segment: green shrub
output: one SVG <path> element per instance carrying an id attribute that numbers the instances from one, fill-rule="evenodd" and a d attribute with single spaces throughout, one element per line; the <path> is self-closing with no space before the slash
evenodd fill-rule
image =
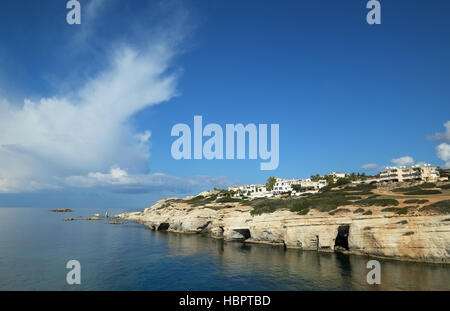
<path id="1" fill-rule="evenodd" d="M 414 209 L 420 207 L 418 206 L 412 205 L 410 206 L 404 206 L 409 209 Z"/>
<path id="2" fill-rule="evenodd" d="M 343 189 L 348 190 L 360 190 L 369 191 L 377 188 L 376 187 L 376 186 L 372 184 L 358 184 L 356 185 L 348 186 Z"/>
<path id="3" fill-rule="evenodd" d="M 259 215 L 265 213 L 272 213 L 277 210 L 276 209 L 276 208 L 272 206 L 260 206 L 262 207 L 255 208 L 251 211 L 251 215 Z"/>
<path id="4" fill-rule="evenodd" d="M 450 189 L 450 184 L 444 184 L 446 185 L 442 185 L 437 188 L 444 189 Z"/>
<path id="5" fill-rule="evenodd" d="M 371 210 L 369 210 L 365 212 L 361 215 L 372 215 L 373 214 Z"/>
<path id="6" fill-rule="evenodd" d="M 356 213 L 363 213 L 366 211 L 364 209 L 360 208 L 357 209 L 353 212 Z"/>
<path id="7" fill-rule="evenodd" d="M 309 213 L 310 209 L 309 208 L 305 208 L 307 209 L 304 209 L 298 212 L 298 215 L 307 215 Z"/>
<path id="8" fill-rule="evenodd" d="M 351 183 L 351 180 L 347 178 L 340 178 L 336 181 L 335 185 L 338 186 L 340 186 L 345 185 Z"/>
<path id="9" fill-rule="evenodd" d="M 329 212 L 339 207 L 352 204 L 352 201 L 348 200 L 345 195 L 337 191 L 327 191 L 305 197 L 285 199 L 259 199 L 253 200 L 250 204 L 254 209 L 253 214 L 272 212 L 280 208 L 287 208 L 294 212 L 299 212 L 307 209 L 315 209 L 322 212 Z"/>
<path id="10" fill-rule="evenodd" d="M 402 207 L 404 208 L 399 208 L 396 213 L 399 215 L 406 215 L 408 212 L 408 207 Z"/>
<path id="11" fill-rule="evenodd" d="M 320 192 L 325 192 L 332 191 L 333 186 L 329 185 L 326 186 L 320 189 Z"/>
<path id="12" fill-rule="evenodd" d="M 266 189 L 269 191 L 273 190 L 273 188 L 276 182 L 276 178 L 274 177 L 269 177 L 266 184 Z"/>
<path id="13" fill-rule="evenodd" d="M 334 215 L 339 212 L 350 212 L 350 210 L 345 208 L 339 208 L 341 209 L 336 209 L 332 211 L 331 211 L 327 214 L 331 215 Z"/>
<path id="14" fill-rule="evenodd" d="M 399 215 L 404 215 L 408 213 L 408 207 L 398 208 L 390 207 L 392 208 L 386 208 L 382 209 L 382 212 L 393 212 Z"/>
<path id="15" fill-rule="evenodd" d="M 355 205 L 362 206 L 398 206 L 399 204 L 399 202 L 397 200 L 393 199 L 378 199 L 374 198 L 372 199 L 368 198 L 366 199 L 365 199 L 354 202 Z"/>
<path id="16" fill-rule="evenodd" d="M 200 201 L 204 199 L 205 197 L 203 195 L 200 195 L 196 196 L 190 199 L 186 200 L 187 203 L 191 203 Z"/>
<path id="17" fill-rule="evenodd" d="M 369 191 L 354 191 L 354 192 L 338 190 L 338 191 L 335 192 L 338 193 L 342 195 L 351 196 L 352 196 L 369 195 L 373 193 Z"/>
<path id="18" fill-rule="evenodd" d="M 413 203 L 419 204 L 423 204 L 429 202 L 429 200 L 423 199 L 409 199 L 404 201 L 405 204 L 415 204 Z"/>
<path id="19" fill-rule="evenodd" d="M 387 208 L 382 209 L 382 212 L 396 212 L 400 209 L 399 208 L 391 207 Z"/>
<path id="20" fill-rule="evenodd" d="M 426 190 L 420 189 L 422 190 L 416 190 L 403 193 L 406 195 L 426 195 L 441 194 L 442 192 L 438 190 Z"/>
<path id="21" fill-rule="evenodd" d="M 423 208 L 420 209 L 420 211 L 435 211 L 441 214 L 450 214 L 450 200 L 442 200 L 444 201 L 439 201 L 423 207 Z"/>
<path id="22" fill-rule="evenodd" d="M 377 194 L 375 194 L 370 196 L 366 199 L 371 199 L 381 196 Z"/>
<path id="23" fill-rule="evenodd" d="M 318 210 L 322 212 L 327 212 L 335 209 L 339 206 L 350 205 L 352 202 L 343 195 L 335 191 L 330 191 L 328 192 L 320 193 L 310 196 L 306 198 L 302 198 L 297 200 L 299 204 L 294 208 L 299 208 L 301 209 L 306 207 L 311 208 Z"/>
<path id="24" fill-rule="evenodd" d="M 291 208 L 290 210 L 293 212 L 299 212 L 309 208 L 309 206 L 308 201 L 304 200 L 298 200 L 298 202 L 295 202 Z"/>
<path id="25" fill-rule="evenodd" d="M 345 199 L 350 200 L 359 200 L 363 198 L 361 196 L 353 195 L 349 195 L 345 197 L 347 198 Z"/>
<path id="26" fill-rule="evenodd" d="M 406 192 L 410 191 L 421 190 L 421 187 L 419 186 L 413 186 L 411 187 L 404 187 L 393 189 L 392 192 Z"/>
<path id="27" fill-rule="evenodd" d="M 217 199 L 217 195 L 213 194 L 215 195 L 213 195 L 206 197 L 202 195 L 199 195 L 193 198 L 184 201 L 187 203 L 195 207 L 207 204 L 212 202 L 216 200 Z"/>
<path id="28" fill-rule="evenodd" d="M 428 183 L 424 183 L 419 186 L 422 188 L 436 188 L 436 184 L 427 182 Z"/>
<path id="29" fill-rule="evenodd" d="M 251 212 L 252 215 L 258 215 L 264 213 L 272 213 L 278 209 L 283 208 L 287 208 L 291 209 L 294 203 L 295 202 L 301 200 L 299 199 L 269 199 L 266 198 L 262 199 L 257 199 L 250 202 L 249 205 L 253 207 L 253 210 Z"/>
<path id="30" fill-rule="evenodd" d="M 225 203 L 238 202 L 242 202 L 242 200 L 237 198 L 225 197 L 223 197 L 216 200 L 217 203 Z"/>
<path id="31" fill-rule="evenodd" d="M 438 190 L 427 190 L 430 188 L 434 188 L 437 186 L 433 183 L 424 183 L 424 184 L 416 186 L 399 188 L 392 190 L 392 192 L 398 192 L 403 193 L 406 195 L 420 195 L 438 194 L 442 193 Z"/>

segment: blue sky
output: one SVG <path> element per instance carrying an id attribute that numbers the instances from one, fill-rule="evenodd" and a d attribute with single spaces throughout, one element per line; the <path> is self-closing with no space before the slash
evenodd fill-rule
<path id="1" fill-rule="evenodd" d="M 65 1 L 5 0 L 0 6 L 0 206 L 113 206 L 141 208 L 167 195 L 185 195 L 216 186 L 220 187 L 233 183 L 263 183 L 269 176 L 302 177 L 334 171 L 375 173 L 377 168 L 395 163 L 425 162 L 443 166 L 450 165 L 450 76 L 450 26 L 448 1 L 381 1 L 382 25 L 367 25 L 365 1 L 219 1 L 215 0 L 159 1 L 82 0 L 82 25 L 67 25 Z M 276 123 L 280 125 L 280 163 L 276 171 L 260 171 L 260 160 L 173 160 L 170 151 L 174 138 L 169 134 L 176 123 L 193 124 L 194 115 L 203 115 L 204 122 L 221 124 Z"/>

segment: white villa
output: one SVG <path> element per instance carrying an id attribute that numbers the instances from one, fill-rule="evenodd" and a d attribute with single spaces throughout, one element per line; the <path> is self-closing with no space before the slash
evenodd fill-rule
<path id="1" fill-rule="evenodd" d="M 261 197 L 268 197 L 273 195 L 272 193 L 267 191 L 265 185 L 261 184 L 252 184 L 250 185 L 232 186 L 228 187 L 228 190 L 231 191 L 235 192 L 234 197 L 245 196 L 249 196 L 254 198 Z"/>
<path id="2" fill-rule="evenodd" d="M 227 190 L 235 192 L 233 197 L 240 197 L 245 196 L 253 198 L 270 197 L 279 195 L 287 193 L 291 193 L 291 195 L 297 196 L 306 193 L 313 193 L 318 192 L 318 190 L 326 186 L 327 184 L 326 180 L 311 181 L 311 179 L 286 179 L 275 177 L 276 181 L 272 190 L 270 191 L 267 190 L 265 185 L 260 184 L 256 184 L 235 186 L 230 186 Z M 293 187 L 295 185 L 299 185 L 302 191 L 295 191 Z"/>
<path id="3" fill-rule="evenodd" d="M 286 193 L 293 190 L 292 187 L 292 185 L 297 185 L 301 183 L 302 182 L 298 179 L 286 179 L 278 178 L 277 176 L 272 192 L 275 194 L 279 194 Z"/>
<path id="4" fill-rule="evenodd" d="M 301 188 L 316 190 L 318 190 L 324 187 L 328 184 L 326 180 L 322 179 L 317 181 L 311 181 L 311 179 L 303 179 L 301 182 Z"/>

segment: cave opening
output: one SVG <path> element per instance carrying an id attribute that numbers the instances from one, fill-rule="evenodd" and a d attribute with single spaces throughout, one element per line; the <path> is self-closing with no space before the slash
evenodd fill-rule
<path id="1" fill-rule="evenodd" d="M 244 239 L 245 240 L 251 237 L 251 234 L 249 229 L 235 229 L 235 231 L 242 235 Z"/>
<path id="2" fill-rule="evenodd" d="M 252 237 L 249 229 L 232 229 L 233 233 L 232 234 L 232 239 L 236 241 L 244 241 Z"/>
<path id="3" fill-rule="evenodd" d="M 349 248 L 348 241 L 349 231 L 350 225 L 342 225 L 338 227 L 338 232 L 335 240 L 335 244 L 334 246 L 335 250 L 343 250 L 341 249 L 348 250 Z"/>
<path id="4" fill-rule="evenodd" d="M 169 229 L 170 225 L 169 223 L 162 223 L 158 226 L 157 231 L 167 231 Z"/>

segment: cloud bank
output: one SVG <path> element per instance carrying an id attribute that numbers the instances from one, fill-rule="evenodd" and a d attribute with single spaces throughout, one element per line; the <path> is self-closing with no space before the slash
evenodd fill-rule
<path id="1" fill-rule="evenodd" d="M 447 121 L 444 125 L 445 129 L 446 129 L 444 133 L 436 133 L 435 135 L 429 136 L 429 139 L 441 141 L 443 143 L 439 144 L 436 148 L 436 154 L 438 158 L 445 162 L 446 163 L 442 166 L 445 168 L 450 168 L 450 121 Z"/>
<path id="2" fill-rule="evenodd" d="M 0 101 L 0 191 L 37 190 L 41 187 L 46 187 L 59 176 L 77 172 L 85 172 L 109 170 L 114 165 L 125 167 L 131 172 L 145 172 L 148 168 L 150 132 L 136 133 L 129 122 L 130 117 L 144 108 L 169 100 L 176 94 L 176 75 L 167 72 L 174 53 L 164 44 L 159 43 L 150 47 L 144 51 L 138 51 L 128 46 L 122 46 L 111 57 L 110 67 L 88 82 L 79 90 L 73 94 L 63 97 L 44 98 L 36 102 L 26 99 L 21 106 L 13 105 L 4 100 Z"/>
<path id="3" fill-rule="evenodd" d="M 397 166 L 409 166 L 414 165 L 415 161 L 414 160 L 411 156 L 403 156 L 403 157 L 392 159 L 391 162 L 395 164 Z"/>
<path id="4" fill-rule="evenodd" d="M 444 167 L 445 168 L 450 168 L 450 145 L 446 143 L 442 143 L 436 147 L 437 153 L 438 158 L 439 158 L 445 162 Z"/>
<path id="5" fill-rule="evenodd" d="M 68 69 L 68 81 L 58 81 L 64 86 L 71 82 L 76 83 L 77 87 L 65 93 L 38 99 L 29 99 L 25 94 L 23 103 L 10 102 L 0 97 L 0 193 L 19 193 L 51 189 L 78 188 L 100 188 L 114 192 L 142 193 L 160 189 L 171 191 L 191 191 L 195 188 L 207 188 L 227 185 L 224 177 L 202 177 L 182 178 L 159 173 L 150 173 L 149 165 L 151 129 L 136 130 L 131 121 L 132 117 L 144 109 L 170 100 L 177 95 L 178 70 L 174 70 L 174 58 L 181 51 L 184 39 L 193 29 L 185 9 L 179 4 L 167 5 L 156 5 L 143 9 L 155 15 L 143 14 L 134 19 L 132 25 L 125 19 L 116 21 L 124 27 L 112 35 L 119 40 L 125 38 L 134 45 L 106 41 L 96 45 L 104 36 L 97 28 L 101 23 L 100 15 L 105 15 L 107 0 L 90 0 L 86 4 L 81 27 L 70 36 L 66 63 L 73 59 L 81 60 L 83 74 L 78 74 L 77 61 L 73 61 L 73 76 Z M 100 66 L 104 69 L 86 79 L 85 74 Z M 115 47 L 109 50 L 104 49 L 106 45 Z M 163 20 L 157 16 L 163 12 Z"/>
<path id="6" fill-rule="evenodd" d="M 447 121 L 444 125 L 445 129 L 446 129 L 444 133 L 437 133 L 433 135 L 428 137 L 429 139 L 436 140 L 444 142 L 450 142 L 450 121 Z"/>
<path id="7" fill-rule="evenodd" d="M 162 173 L 144 174 L 139 174 L 129 175 L 127 171 L 118 167 L 112 169 L 107 173 L 100 173 L 102 172 L 90 173 L 85 176 L 71 176 L 66 179 L 67 184 L 73 187 L 86 188 L 101 188 L 115 192 L 138 193 L 145 193 L 164 190 L 168 191 L 184 193 L 196 188 L 204 188 L 209 189 L 213 186 L 220 187 L 227 187 L 228 181 L 226 177 L 195 176 L 191 178 L 185 178 L 167 175 Z"/>
<path id="8" fill-rule="evenodd" d="M 368 170 L 374 170 L 379 168 L 378 164 L 372 163 L 367 163 L 369 164 L 365 164 L 361 166 L 361 169 Z"/>

